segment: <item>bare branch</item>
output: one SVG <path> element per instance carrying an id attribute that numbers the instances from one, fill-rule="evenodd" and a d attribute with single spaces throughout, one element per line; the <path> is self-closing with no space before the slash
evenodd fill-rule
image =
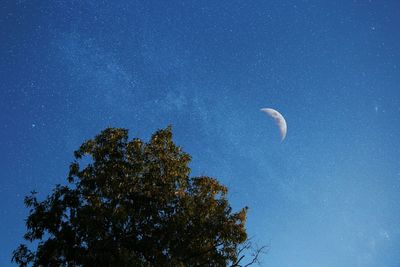
<path id="1" fill-rule="evenodd" d="M 268 252 L 269 246 L 263 245 L 265 246 L 258 247 L 256 244 L 255 247 L 249 238 L 238 250 L 238 256 L 240 256 L 236 262 L 232 263 L 233 264 L 229 267 L 246 267 L 250 266 L 254 264 L 261 264 L 260 257 L 262 254 L 266 254 Z M 240 255 L 246 252 L 248 250 L 250 250 L 251 256 L 252 257 L 251 261 L 244 265 L 240 262 L 244 259 L 246 255 Z"/>

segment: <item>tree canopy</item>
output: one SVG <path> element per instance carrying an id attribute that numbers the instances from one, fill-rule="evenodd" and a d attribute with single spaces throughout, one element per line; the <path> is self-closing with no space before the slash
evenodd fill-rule
<path id="1" fill-rule="evenodd" d="M 12 260 L 20 266 L 240 266 L 242 246 L 247 240 L 245 225 L 247 207 L 234 213 L 227 199 L 227 188 L 211 177 L 190 177 L 190 156 L 173 142 L 171 126 L 154 133 L 148 143 L 138 139 L 128 140 L 128 133 L 127 129 L 107 128 L 94 138 L 83 143 L 74 154 L 75 159 L 70 166 L 66 185 L 57 185 L 49 196 L 42 201 L 37 200 L 36 191 L 25 198 L 25 204 L 30 210 L 26 221 L 27 231 L 23 238 L 28 241 L 28 245 L 22 244 L 14 251 Z"/>

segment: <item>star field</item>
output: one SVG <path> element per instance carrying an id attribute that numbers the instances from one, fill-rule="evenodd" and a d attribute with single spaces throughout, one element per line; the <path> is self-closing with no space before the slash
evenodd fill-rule
<path id="1" fill-rule="evenodd" d="M 83 142 L 108 126 L 129 128 L 131 138 L 139 137 L 147 140 L 154 131 L 172 124 L 175 142 L 192 155 L 192 175 L 209 175 L 217 178 L 229 188 L 229 197 L 235 209 L 250 206 L 247 225 L 248 232 L 258 243 L 270 245 L 270 251 L 263 257 L 263 266 L 296 267 L 354 267 L 399 267 L 400 225 L 400 71 L 399 1 L 244 1 L 65 1 L 6 1 L 0 4 L 0 164 L 0 266 L 11 266 L 11 253 L 22 240 L 28 211 L 23 204 L 23 197 L 32 190 L 39 191 L 39 198 L 47 195 L 56 184 L 65 182 L 73 151 Z M 286 139 L 282 142 L 275 124 L 259 110 L 264 107 L 276 108 L 285 117 L 288 127 Z"/>

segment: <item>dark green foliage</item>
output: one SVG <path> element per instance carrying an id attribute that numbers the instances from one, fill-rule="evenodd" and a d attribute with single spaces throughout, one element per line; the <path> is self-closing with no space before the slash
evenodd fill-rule
<path id="1" fill-rule="evenodd" d="M 227 189 L 211 177 L 189 177 L 189 168 L 190 156 L 173 143 L 171 127 L 155 132 L 148 144 L 136 138 L 128 142 L 128 131 L 123 129 L 108 128 L 93 139 L 86 142 L 75 152 L 75 160 L 70 166 L 67 186 L 58 185 L 44 201 L 38 201 L 34 192 L 24 200 L 26 205 L 31 210 L 26 222 L 27 232 L 24 237 L 28 241 L 38 241 L 34 251 L 30 251 L 25 245 L 21 245 L 14 251 L 13 260 L 21 266 L 224 266 L 237 264 L 239 248 L 247 239 L 245 228 L 246 208 L 234 214 L 226 198 Z M 89 157 L 91 163 L 81 166 L 83 157 Z"/>

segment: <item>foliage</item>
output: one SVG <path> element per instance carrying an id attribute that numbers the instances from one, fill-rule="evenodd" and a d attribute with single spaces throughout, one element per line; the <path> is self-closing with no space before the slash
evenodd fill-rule
<path id="1" fill-rule="evenodd" d="M 190 156 L 173 143 L 171 127 L 155 132 L 148 143 L 138 139 L 128 140 L 128 130 L 108 127 L 92 140 L 87 141 L 74 153 L 75 159 L 70 166 L 67 186 L 57 185 L 51 194 L 44 201 L 38 201 L 35 192 L 25 198 L 25 205 L 30 208 L 30 213 L 26 221 L 27 231 L 24 237 L 36 249 L 32 251 L 23 243 L 13 252 L 13 260 L 20 266 L 226 266 L 239 266 L 240 245 L 246 244 L 247 237 L 244 225 L 247 207 L 234 214 L 226 198 L 227 189 L 215 179 L 206 176 L 190 178 Z"/>

